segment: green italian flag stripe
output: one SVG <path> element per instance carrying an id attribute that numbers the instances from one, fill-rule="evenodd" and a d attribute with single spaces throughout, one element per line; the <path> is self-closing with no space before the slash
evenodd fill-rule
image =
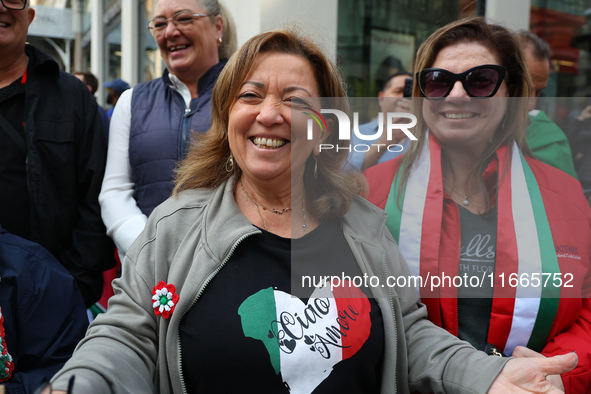
<path id="1" fill-rule="evenodd" d="M 542 262 L 542 272 L 546 274 L 551 274 L 548 285 L 543 287 L 541 297 L 540 305 L 538 313 L 531 336 L 528 342 L 527 347 L 534 349 L 542 349 L 546 342 L 559 306 L 560 287 L 554 286 L 554 273 L 560 273 L 558 261 L 554 247 L 553 239 L 549 223 L 539 188 L 532 171 L 524 157 L 520 155 L 527 185 L 530 196 L 533 209 Z"/>
<path id="2" fill-rule="evenodd" d="M 398 202 L 398 198 L 400 179 L 400 175 L 401 171 L 398 171 L 396 174 L 392 184 L 385 209 L 388 214 L 387 222 L 387 226 L 391 233 L 397 243 L 399 243 L 400 231 L 400 225 L 402 214 L 401 208 L 399 206 Z M 406 190 L 405 188 L 401 197 L 401 201 L 404 201 Z"/>

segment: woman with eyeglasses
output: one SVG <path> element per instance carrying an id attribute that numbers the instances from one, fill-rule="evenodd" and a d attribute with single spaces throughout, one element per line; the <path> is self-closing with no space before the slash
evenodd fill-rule
<path id="1" fill-rule="evenodd" d="M 438 30 L 426 40 L 417 53 L 413 108 L 419 119 L 414 133 L 418 139 L 404 156 L 369 169 L 365 174 L 369 184 L 369 200 L 389 213 L 388 225 L 413 273 L 439 286 L 418 289 L 433 322 L 489 354 L 523 357 L 540 357 L 576 351 L 580 360 L 577 368 L 566 374 L 547 377 L 555 386 L 569 393 L 591 392 L 591 211 L 578 182 L 559 171 L 532 158 L 525 141 L 528 97 L 531 84 L 518 39 L 508 29 L 474 18 L 454 22 Z"/>
<path id="2" fill-rule="evenodd" d="M 140 84 L 126 91 L 119 99 L 111 121 L 107 164 L 100 197 L 101 213 L 109 235 L 114 241 L 122 258 L 143 229 L 148 217 L 154 208 L 170 196 L 173 185 L 173 170 L 178 162 L 185 156 L 192 133 L 204 133 L 209 129 L 211 118 L 211 94 L 218 76 L 236 47 L 235 29 L 229 14 L 217 0 L 160 0 L 147 27 L 155 39 L 166 67 L 161 78 Z"/>

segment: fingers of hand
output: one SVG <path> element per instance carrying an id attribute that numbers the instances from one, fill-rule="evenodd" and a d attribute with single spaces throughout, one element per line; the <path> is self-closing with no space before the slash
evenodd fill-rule
<path id="1" fill-rule="evenodd" d="M 565 373 L 575 368 L 578 362 L 578 356 L 574 353 L 568 353 L 568 354 L 556 356 L 548 358 L 536 358 L 535 361 L 539 366 L 545 375 L 553 375 Z"/>
<path id="2" fill-rule="evenodd" d="M 546 378 L 553 386 L 554 387 L 560 390 L 564 391 L 564 385 L 562 379 L 560 375 L 548 375 Z"/>
<path id="3" fill-rule="evenodd" d="M 545 379 L 546 375 L 541 369 L 537 362 L 543 360 L 535 358 L 516 358 L 510 360 L 503 369 L 497 380 L 500 385 L 490 387 L 496 389 L 501 388 L 501 390 L 494 391 L 492 390 L 489 392 L 498 393 L 513 393 L 522 392 L 545 393 L 552 389 L 552 383 Z"/>
<path id="4" fill-rule="evenodd" d="M 396 106 L 397 110 L 401 111 L 402 112 L 409 112 L 410 110 L 411 105 L 411 101 L 407 99 L 402 98 L 397 101 Z"/>

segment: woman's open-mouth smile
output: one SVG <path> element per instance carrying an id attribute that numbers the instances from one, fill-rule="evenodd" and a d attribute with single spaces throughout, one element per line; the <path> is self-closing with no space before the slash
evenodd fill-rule
<path id="1" fill-rule="evenodd" d="M 444 118 L 449 119 L 467 119 L 472 118 L 478 116 L 478 114 L 476 113 L 471 112 L 461 113 L 450 113 L 442 112 L 441 114 Z"/>
<path id="2" fill-rule="evenodd" d="M 285 145 L 288 141 L 284 139 L 278 138 L 253 137 L 251 140 L 257 147 L 265 149 L 276 149 L 281 147 Z"/>

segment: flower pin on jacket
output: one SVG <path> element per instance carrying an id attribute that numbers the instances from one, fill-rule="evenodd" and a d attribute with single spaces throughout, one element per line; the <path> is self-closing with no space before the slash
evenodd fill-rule
<path id="1" fill-rule="evenodd" d="M 174 311 L 179 298 L 178 294 L 176 294 L 176 287 L 172 284 L 167 284 L 163 281 L 161 281 L 153 288 L 152 293 L 153 306 L 156 317 L 161 315 L 164 319 L 168 319 Z"/>
<path id="2" fill-rule="evenodd" d="M 0 382 L 8 381 L 11 377 L 14 369 L 14 362 L 11 356 L 8 352 L 5 340 L 4 317 L 0 307 Z"/>

